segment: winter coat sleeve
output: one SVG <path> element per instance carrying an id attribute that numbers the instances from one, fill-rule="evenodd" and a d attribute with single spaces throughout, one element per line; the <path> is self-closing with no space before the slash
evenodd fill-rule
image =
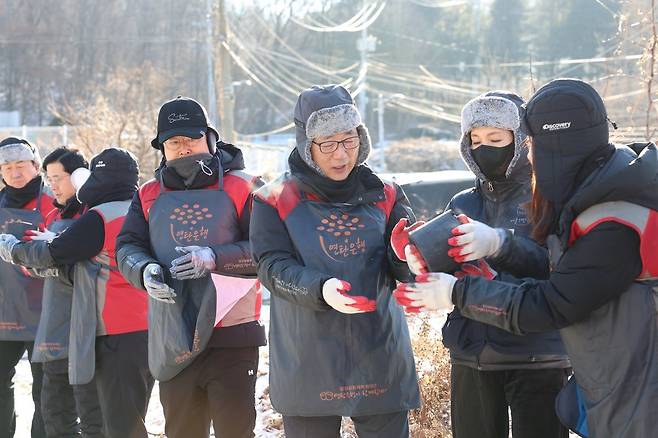
<path id="1" fill-rule="evenodd" d="M 453 301 L 457 309 L 466 317 L 495 326 L 516 334 L 539 332 L 563 328 L 584 319 L 593 311 L 622 294 L 641 273 L 642 265 L 639 249 L 639 237 L 633 229 L 617 223 L 605 222 L 598 225 L 568 248 L 547 280 L 527 279 L 519 285 L 467 276 L 456 282 L 453 291 Z"/>
<path id="2" fill-rule="evenodd" d="M 216 265 L 215 272 L 221 274 L 233 276 L 242 276 L 255 277 L 257 273 L 257 266 L 251 255 L 251 251 L 249 239 L 249 230 L 254 198 L 253 191 L 263 186 L 264 182 L 260 178 L 256 178 L 252 183 L 252 190 L 246 197 L 244 204 L 240 210 L 241 213 L 238 218 L 241 236 L 239 241 L 227 244 L 211 246 L 216 258 Z"/>
<path id="3" fill-rule="evenodd" d="M 22 242 L 15 245 L 12 251 L 12 259 L 13 263 L 28 268 L 28 271 L 54 268 L 57 264 L 51 255 L 46 241 L 31 241 L 27 242 Z M 37 276 L 35 271 L 31 272 L 32 275 Z"/>
<path id="4" fill-rule="evenodd" d="M 104 227 L 102 218 L 95 211 L 88 211 L 51 242 L 39 241 L 22 242 L 14 248 L 13 255 L 16 263 L 34 268 L 52 268 L 61 265 L 72 265 L 78 262 L 90 259 L 95 256 L 101 251 L 104 241 Z"/>
<path id="5" fill-rule="evenodd" d="M 409 226 L 417 221 L 408 199 L 402 188 L 398 184 L 392 183 L 395 190 L 395 201 L 386 226 L 385 235 L 385 240 L 387 247 L 387 260 L 391 271 L 393 275 L 398 281 L 405 282 L 413 281 L 414 277 L 405 261 L 400 261 L 395 254 L 390 243 L 392 230 L 401 218 L 407 218 Z"/>
<path id="6" fill-rule="evenodd" d="M 286 228 L 275 208 L 256 196 L 253 203 L 253 209 L 251 217 L 250 236 L 252 255 L 258 267 L 258 278 L 267 289 L 275 296 L 316 311 L 328 310 L 329 308 L 322 296 L 322 286 L 331 276 L 306 266 L 299 260 Z"/>
<path id="7" fill-rule="evenodd" d="M 547 279 L 550 271 L 550 267 L 547 249 L 528 237 L 519 236 L 509 229 L 504 229 L 504 238 L 502 246 L 496 255 L 488 258 L 488 260 L 496 269 L 507 273 L 517 277 L 530 277 L 538 279 Z"/>
<path id="8" fill-rule="evenodd" d="M 150 242 L 149 225 L 143 213 L 141 201 L 138 190 L 134 196 L 130 206 L 123 225 L 116 242 L 116 259 L 119 270 L 125 279 L 134 287 L 144 289 L 142 277 L 143 269 L 150 263 L 159 263 L 152 254 Z"/>
<path id="9" fill-rule="evenodd" d="M 547 249 L 528 237 L 517 235 L 512 229 L 503 229 L 504 235 L 503 244 L 496 255 L 486 259 L 499 273 L 504 272 L 516 277 L 530 277 L 538 279 L 544 279 L 548 278 L 550 267 Z M 453 197 L 444 210 L 452 210 L 457 214 L 464 213 L 464 207 L 470 203 L 474 203 L 480 197 L 473 188 L 459 193 Z M 476 215 L 473 219 L 482 220 Z"/>
<path id="10" fill-rule="evenodd" d="M 69 227 L 55 238 L 49 245 L 50 252 L 54 260 L 59 264 L 68 264 L 72 265 L 78 262 L 90 259 L 99 254 L 103 247 L 105 239 L 105 231 L 104 222 L 101 216 L 95 210 L 90 210 L 84 214 Z"/>

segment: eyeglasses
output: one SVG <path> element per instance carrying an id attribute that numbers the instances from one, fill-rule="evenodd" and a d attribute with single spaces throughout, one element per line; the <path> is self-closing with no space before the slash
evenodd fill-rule
<path id="1" fill-rule="evenodd" d="M 319 143 L 313 141 L 313 143 L 317 145 L 322 153 L 327 154 L 333 153 L 341 143 L 345 150 L 350 150 L 354 149 L 358 147 L 360 143 L 358 136 L 353 136 L 340 141 L 327 141 Z"/>
<path id="2" fill-rule="evenodd" d="M 180 136 L 166 140 L 164 143 L 165 148 L 173 152 L 177 152 L 181 149 L 185 147 L 193 147 L 199 144 L 206 144 L 205 135 L 197 139 L 185 137 Z"/>
<path id="3" fill-rule="evenodd" d="M 47 182 L 50 186 L 58 184 L 64 180 L 64 177 L 59 175 L 55 175 L 53 176 L 46 176 L 46 180 Z"/>

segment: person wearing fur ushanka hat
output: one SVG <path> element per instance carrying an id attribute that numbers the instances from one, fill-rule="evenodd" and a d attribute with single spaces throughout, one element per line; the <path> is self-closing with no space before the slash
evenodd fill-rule
<path id="1" fill-rule="evenodd" d="M 658 276 L 658 254 L 655 249 L 658 232 L 658 150 L 654 143 L 638 143 L 622 146 L 609 143 L 606 111 L 602 98 L 591 85 L 577 79 L 557 79 L 541 87 L 527 103 L 523 123 L 529 136 L 529 154 L 535 179 L 530 210 L 534 238 L 548 246 L 551 271 L 546 279 L 517 279 L 511 276 L 466 276 L 460 279 L 445 273 L 435 273 L 421 286 L 410 286 L 416 295 L 411 304 L 420 299 L 437 304 L 431 308 L 455 308 L 464 317 L 500 328 L 517 335 L 548 332 L 558 329 L 574 373 L 556 399 L 556 411 L 561 421 L 581 436 L 631 438 L 654 436 L 658 427 L 656 404 L 658 400 L 658 296 L 655 289 Z M 483 260 L 479 265 L 481 271 L 491 271 Z"/>
<path id="2" fill-rule="evenodd" d="M 32 423 L 32 437 L 46 437 L 41 412 L 41 401 L 42 368 L 40 363 L 32 363 L 33 345 L 40 317 L 43 288 L 43 279 L 30 277 L 25 269 L 0 260 L 0 364 L 0 436 L 13 436 L 15 427 L 16 417 L 14 406 L 14 392 L 12 380 L 16 366 L 27 349 L 33 378 L 32 392 L 35 408 Z M 0 253 L 6 253 L 21 239 L 25 231 L 37 229 L 53 209 L 51 192 L 44 184 L 39 172 L 40 158 L 38 150 L 25 139 L 14 137 L 9 137 L 0 141 L 0 172 L 4 186 L 0 192 L 0 234 Z"/>
<path id="3" fill-rule="evenodd" d="M 286 437 L 339 437 L 342 416 L 353 417 L 358 437 L 409 437 L 408 411 L 419 406 L 419 392 L 408 330 L 403 311 L 390 296 L 396 281 L 410 278 L 411 273 L 388 244 L 393 227 L 402 218 L 410 222 L 416 221 L 404 192 L 394 183 L 382 181 L 365 163 L 370 147 L 370 139 L 349 91 L 338 85 L 312 86 L 300 93 L 294 113 L 298 143 L 289 158 L 290 171 L 256 192 L 250 230 L 252 254 L 258 265 L 258 277 L 272 294 L 270 320 L 270 393 L 274 409 L 283 414 Z"/>
<path id="4" fill-rule="evenodd" d="M 462 109 L 460 150 L 464 161 L 477 178 L 475 187 L 461 192 L 454 196 L 446 208 L 452 210 L 464 224 L 453 229 L 454 236 L 449 242 L 453 247 L 448 253 L 457 263 L 463 263 L 459 276 L 481 274 L 474 263 L 484 257 L 491 267 L 502 275 L 510 274 L 525 277 L 545 278 L 548 274 L 548 252 L 530 238 L 531 227 L 523 207 L 531 200 L 531 167 L 527 157 L 526 136 L 520 127 L 523 99 L 510 91 L 490 91 L 469 101 Z M 560 423 L 553 408 L 557 395 L 566 382 L 569 363 L 558 332 L 520 336 L 464 318 L 458 310 L 453 310 L 443 328 L 443 341 L 451 355 L 451 420 L 454 438 L 492 438 L 509 435 L 508 408 L 511 412 L 513 437 L 567 437 L 568 431 Z M 410 251 L 408 261 L 413 271 L 420 272 L 424 263 Z M 399 296 L 408 297 L 402 291 Z"/>

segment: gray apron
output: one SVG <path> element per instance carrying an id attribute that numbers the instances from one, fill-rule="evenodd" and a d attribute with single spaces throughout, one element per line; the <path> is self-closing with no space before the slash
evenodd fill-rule
<path id="1" fill-rule="evenodd" d="M 103 250 L 92 259 L 76 263 L 74 270 L 74 285 L 72 302 L 69 344 L 69 382 L 73 385 L 80 385 L 89 383 L 93 379 L 95 372 L 95 354 L 96 336 L 106 336 L 107 332 L 102 316 L 106 294 L 106 287 L 112 268 L 107 251 Z M 125 216 L 132 201 L 126 201 L 113 201 L 91 208 L 101 212 L 105 225 L 120 216 Z"/>
<path id="2" fill-rule="evenodd" d="M 386 214 L 374 204 L 345 204 L 310 201 L 302 194 L 301 203 L 284 220 L 286 227 L 302 264 L 351 283 L 351 294 L 364 296 L 377 301 L 377 311 L 347 316 L 332 309 L 322 312 L 312 311 L 274 296 L 271 303 L 270 347 L 271 361 L 271 398 L 274 408 L 285 415 L 302 416 L 338 415 L 345 416 L 371 415 L 409 410 L 419 407 L 419 392 L 412 349 L 405 316 L 391 296 L 396 282 L 387 270 L 385 234 Z"/>
<path id="3" fill-rule="evenodd" d="M 59 277 L 49 277 L 44 280 L 42 308 L 43 308 L 37 330 L 32 358 L 32 362 L 48 362 L 68 358 L 68 352 L 73 286 L 66 272 L 60 272 Z M 73 223 L 76 219 L 61 219 L 50 224 L 49 230 L 56 233 L 61 233 Z"/>
<path id="4" fill-rule="evenodd" d="M 97 280 L 101 271 L 101 266 L 89 260 L 76 263 L 74 270 L 74 290 L 72 303 L 69 345 L 69 384 L 74 385 L 83 385 L 89 383 L 93 378 L 95 371 L 95 344 L 97 333 L 97 299 L 95 291 L 97 290 Z"/>
<path id="5" fill-rule="evenodd" d="M 44 279 L 33 278 L 26 275 L 21 267 L 0 260 L 0 340 L 13 341 L 34 341 L 41 313 Z M 43 216 L 39 209 L 41 197 L 40 191 L 37 201 L 37 208 L 33 210 L 0 207 L 0 233 L 11 234 L 21 240 L 26 230 L 36 230 L 43 220 Z"/>
<path id="6" fill-rule="evenodd" d="M 161 181 L 161 192 L 149 210 L 149 234 L 155 257 L 164 268 L 168 284 L 176 291 L 175 303 L 171 304 L 149 298 L 149 319 L 148 342 L 149 367 L 156 380 L 169 381 L 191 363 L 205 348 L 214 331 L 217 293 L 210 276 L 192 280 L 179 281 L 169 277 L 170 262 L 182 255 L 174 250 L 178 246 L 198 246 L 205 247 L 234 242 L 239 234 L 236 210 L 230 198 L 222 189 L 222 178 L 220 177 L 217 189 L 167 191 Z"/>

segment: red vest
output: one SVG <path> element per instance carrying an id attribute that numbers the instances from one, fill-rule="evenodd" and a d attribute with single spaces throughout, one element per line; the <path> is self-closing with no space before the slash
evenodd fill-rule
<path id="1" fill-rule="evenodd" d="M 643 267 L 638 280 L 644 280 L 658 278 L 658 212 L 632 203 L 620 201 L 597 204 L 591 207 L 580 214 L 572 224 L 569 242 L 570 246 L 580 237 L 586 234 L 598 225 L 604 222 L 616 222 L 634 229 L 640 237 L 640 251 Z"/>
<path id="2" fill-rule="evenodd" d="M 102 250 L 93 260 L 101 265 L 98 284 L 99 289 L 104 288 L 105 303 L 99 301 L 102 293 L 98 294 L 99 300 L 98 304 L 101 320 L 98 325 L 99 329 L 104 327 L 104 333 L 109 335 L 127 333 L 148 330 L 147 309 L 148 297 L 145 292 L 130 285 L 121 274 L 118 269 L 116 261 L 116 240 L 123 224 L 131 201 L 122 201 L 103 204 L 93 208 L 101 217 L 104 223 L 105 238 Z"/>
<path id="3" fill-rule="evenodd" d="M 258 281 L 255 286 L 242 298 L 231 309 L 215 327 L 222 327 L 233 326 L 259 320 L 262 306 L 262 292 Z M 223 175 L 223 190 L 230 198 L 236 211 L 236 217 L 241 218 L 244 207 L 250 208 L 247 203 L 254 188 L 254 184 L 257 178 L 242 171 L 231 171 Z M 139 195 L 145 220 L 149 220 L 149 210 L 161 192 L 161 186 L 158 180 L 153 179 L 145 183 L 139 190 Z M 217 182 L 211 186 L 203 188 L 209 190 L 215 190 L 219 187 Z"/>

